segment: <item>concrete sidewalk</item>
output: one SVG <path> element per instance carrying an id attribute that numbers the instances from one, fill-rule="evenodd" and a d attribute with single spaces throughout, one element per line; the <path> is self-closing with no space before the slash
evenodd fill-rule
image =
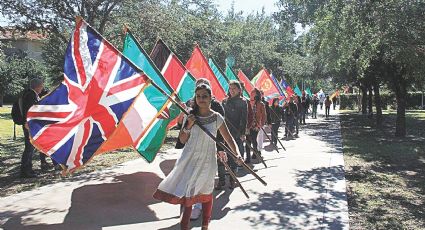
<path id="1" fill-rule="evenodd" d="M 239 170 L 240 180 L 250 196 L 248 200 L 238 188 L 232 190 L 228 189 L 215 193 L 214 208 L 210 229 L 348 229 L 348 211 L 346 197 L 346 190 L 339 118 L 332 109 L 330 119 L 308 119 L 306 126 L 301 126 L 300 137 L 294 140 L 281 140 L 288 151 L 273 152 L 266 141 L 263 153 L 268 169 L 261 164 L 253 164 L 256 171 L 269 184 L 265 187 L 251 175 L 247 175 L 243 170 Z M 180 155 L 180 150 L 173 150 L 159 155 L 153 164 L 148 164 L 142 159 L 131 161 L 108 170 L 79 177 L 72 181 L 54 184 L 0 199 L 0 227 L 6 229 L 179 229 L 179 206 L 160 202 L 152 198 L 152 194 L 162 179 L 172 168 L 176 158 Z M 192 222 L 193 229 L 200 229 L 201 220 Z"/>

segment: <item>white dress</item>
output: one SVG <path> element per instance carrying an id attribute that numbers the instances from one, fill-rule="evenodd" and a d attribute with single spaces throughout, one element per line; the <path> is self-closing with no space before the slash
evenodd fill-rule
<path id="1" fill-rule="evenodd" d="M 176 163 L 173 169 L 170 173 L 159 185 L 157 191 L 153 194 L 154 198 L 173 204 L 181 204 L 189 206 L 195 203 L 201 203 L 211 201 L 214 187 L 214 180 L 217 170 L 216 143 L 201 130 L 199 126 L 194 125 L 191 130 L 190 136 L 183 149 L 182 154 Z M 213 112 L 213 114 L 207 117 L 196 117 L 210 133 L 216 136 L 217 131 L 224 121 L 223 117 L 219 113 Z"/>

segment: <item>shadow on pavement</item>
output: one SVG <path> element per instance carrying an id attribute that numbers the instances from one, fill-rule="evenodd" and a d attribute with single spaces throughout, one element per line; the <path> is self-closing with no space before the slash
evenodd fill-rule
<path id="1" fill-rule="evenodd" d="M 279 190 L 268 193 L 259 194 L 251 191 L 251 193 L 258 195 L 258 200 L 236 207 L 235 210 L 247 210 L 247 209 L 258 212 L 258 214 L 254 216 L 243 218 L 250 223 L 253 228 L 270 227 L 278 229 L 305 229 L 300 224 L 300 222 L 304 223 L 305 226 L 313 227 L 315 229 L 342 229 L 344 226 L 340 218 L 336 218 L 330 222 L 324 221 L 322 216 L 317 216 L 316 212 L 328 211 L 324 210 L 326 199 L 323 197 L 306 201 L 299 198 L 296 193 L 290 192 L 285 193 L 285 192 Z M 292 222 L 291 221 L 292 217 L 296 217 L 304 221 Z M 333 194 L 333 197 L 342 197 L 346 194 Z M 325 206 L 333 205 L 337 205 L 332 203 Z"/>
<path id="2" fill-rule="evenodd" d="M 153 173 L 145 172 L 140 172 L 132 174 L 116 176 L 116 183 L 108 183 L 92 185 L 85 185 L 74 190 L 71 199 L 71 205 L 63 223 L 49 225 L 45 224 L 35 225 L 25 225 L 22 222 L 22 217 L 43 213 L 55 212 L 55 210 L 32 210 L 22 213 L 14 213 L 12 217 L 2 226 L 5 229 L 103 229 L 101 227 L 140 223 L 158 220 L 154 212 L 148 208 L 148 205 L 160 202 L 152 198 L 152 195 L 162 179 Z"/>

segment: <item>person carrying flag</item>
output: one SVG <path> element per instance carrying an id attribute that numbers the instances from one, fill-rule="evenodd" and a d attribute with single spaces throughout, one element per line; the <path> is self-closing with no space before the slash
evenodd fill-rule
<path id="1" fill-rule="evenodd" d="M 180 223 L 181 229 L 189 229 L 192 206 L 195 203 L 202 202 L 202 229 L 208 229 L 212 211 L 214 180 L 217 169 L 217 165 L 216 146 L 214 141 L 206 134 L 201 129 L 198 125 L 195 125 L 195 119 L 199 122 L 214 135 L 220 132 L 233 152 L 238 155 L 237 163 L 241 164 L 242 160 L 235 142 L 230 133 L 224 121 L 224 118 L 218 113 L 211 110 L 211 105 L 212 97 L 211 88 L 205 84 L 199 84 L 195 90 L 195 105 L 190 115 L 185 118 L 184 126 L 179 134 L 180 141 L 185 144 L 183 152 L 170 173 L 159 185 L 153 196 L 156 199 L 173 204 L 180 204 L 183 210 Z M 218 155 L 222 161 L 227 161 L 227 156 L 223 151 Z"/>
<path id="2" fill-rule="evenodd" d="M 229 87 L 228 98 L 223 101 L 223 107 L 225 112 L 225 116 L 226 124 L 228 124 L 230 133 L 235 140 L 241 154 L 243 156 L 244 147 L 243 142 L 245 139 L 245 133 L 247 122 L 247 117 L 248 111 L 247 104 L 246 100 L 242 98 L 242 89 L 240 83 L 233 80 L 229 82 Z M 219 182 L 215 188 L 220 191 L 225 184 L 225 170 L 224 165 L 220 162 L 218 162 L 218 170 Z M 233 159 L 229 157 L 229 165 L 234 173 L 237 167 Z M 230 176 L 230 184 L 229 186 L 232 190 L 235 186 L 235 182 Z"/>

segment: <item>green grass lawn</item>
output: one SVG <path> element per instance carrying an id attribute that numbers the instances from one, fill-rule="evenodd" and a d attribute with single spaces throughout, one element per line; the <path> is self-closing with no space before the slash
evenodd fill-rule
<path id="1" fill-rule="evenodd" d="M 394 138 L 395 124 L 395 111 L 384 111 L 384 124 L 382 129 L 375 129 L 374 121 L 355 112 L 345 110 L 341 115 L 341 125 L 343 140 L 343 146 L 346 170 L 347 187 L 351 229 L 425 229 L 425 111 L 409 111 L 406 118 L 407 126 L 407 138 Z"/>
<path id="2" fill-rule="evenodd" d="M 61 177 L 59 171 L 52 170 L 45 172 L 40 170 L 39 153 L 36 153 L 33 158 L 33 169 L 39 174 L 39 178 L 33 179 L 23 179 L 19 178 L 20 160 L 24 147 L 24 139 L 21 125 L 16 127 L 17 132 L 17 136 L 16 140 L 13 140 L 13 122 L 10 115 L 11 106 L 6 106 L 4 107 L 0 107 L 0 197 L 2 197 L 24 191 L 30 190 L 40 186 L 55 183 L 61 181 L 72 180 L 72 177 Z M 131 149 L 123 149 L 125 150 L 115 151 L 97 156 L 85 167 L 73 174 L 75 176 L 91 172 L 108 168 L 127 161 L 140 158 L 140 155 Z M 170 131 L 164 145 L 162 146 L 161 151 L 174 147 L 175 139 L 177 136 L 177 131 Z"/>

